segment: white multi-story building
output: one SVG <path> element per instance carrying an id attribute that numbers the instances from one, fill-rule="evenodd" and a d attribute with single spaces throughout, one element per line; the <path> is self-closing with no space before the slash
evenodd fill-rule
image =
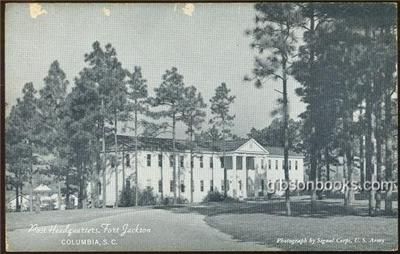
<path id="1" fill-rule="evenodd" d="M 193 150 L 193 202 L 201 202 L 210 190 L 224 191 L 224 173 L 222 155 L 224 150 L 227 171 L 228 189 L 228 195 L 241 199 L 266 195 L 266 189 L 267 181 L 276 181 L 284 178 L 283 161 L 283 148 L 277 147 L 267 147 L 260 145 L 255 139 L 243 139 L 224 142 L 225 150 L 222 144 L 210 145 L 200 141 L 195 143 Z M 174 157 L 172 151 L 172 139 L 139 137 L 138 146 L 138 180 L 139 190 L 148 187 L 152 187 L 155 194 L 159 197 L 174 197 L 173 184 Z M 123 163 L 117 163 L 118 181 L 118 191 L 122 192 L 123 178 L 134 186 L 135 170 L 135 139 L 130 136 L 118 135 L 119 153 L 119 162 L 123 158 Z M 176 140 L 176 156 L 177 168 L 176 185 L 181 198 L 191 200 L 190 190 L 191 184 L 190 150 L 187 140 Z M 303 155 L 289 151 L 289 176 L 291 181 L 304 181 Z M 108 159 L 106 173 L 106 198 L 107 206 L 114 206 L 116 197 L 115 165 Z M 111 155 L 115 154 L 113 150 L 106 152 Z M 98 182 L 98 187 L 103 186 L 102 182 Z"/>

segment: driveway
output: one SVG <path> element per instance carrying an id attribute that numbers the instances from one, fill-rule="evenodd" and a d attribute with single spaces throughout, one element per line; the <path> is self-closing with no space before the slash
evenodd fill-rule
<path id="1" fill-rule="evenodd" d="M 205 223 L 203 215 L 188 213 L 176 213 L 169 211 L 157 209 L 150 209 L 146 210 L 134 210 L 128 213 L 119 214 L 92 220 L 82 223 L 46 226 L 34 225 L 29 228 L 11 231 L 6 234 L 8 251 L 93 251 L 97 250 L 106 251 L 177 251 L 181 250 L 204 251 L 245 251 L 268 250 L 277 250 L 258 244 L 233 240 L 231 236 L 209 226 Z"/>

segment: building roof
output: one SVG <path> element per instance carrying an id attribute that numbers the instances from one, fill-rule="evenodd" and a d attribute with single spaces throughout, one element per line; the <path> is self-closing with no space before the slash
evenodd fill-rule
<path id="1" fill-rule="evenodd" d="M 226 152 L 233 152 L 252 139 L 237 139 L 235 140 L 227 140 L 224 142 L 218 142 L 214 144 L 200 140 L 194 141 L 194 145 L 193 149 L 197 152 L 206 151 L 222 152 L 224 147 Z M 163 151 L 172 151 L 172 138 L 142 137 L 138 137 L 138 150 Z M 120 150 L 131 151 L 135 151 L 135 139 L 133 136 L 125 135 L 118 135 L 117 138 L 118 145 Z M 284 151 L 283 147 L 264 146 L 260 144 L 260 146 L 267 150 L 270 155 L 284 156 Z M 176 139 L 176 151 L 188 151 L 190 148 L 188 140 L 180 139 Z M 106 145 L 108 152 L 114 151 L 113 145 L 114 143 L 114 136 L 110 136 L 106 139 L 107 145 Z M 289 156 L 304 156 L 301 154 L 293 151 L 289 151 Z M 256 140 L 252 140 L 258 144 L 259 144 Z"/>
<path id="2" fill-rule="evenodd" d="M 268 154 L 282 156 L 284 155 L 284 149 L 283 147 L 269 146 L 262 146 L 270 153 Z M 289 156 L 304 156 L 303 154 L 299 153 L 289 150 Z"/>

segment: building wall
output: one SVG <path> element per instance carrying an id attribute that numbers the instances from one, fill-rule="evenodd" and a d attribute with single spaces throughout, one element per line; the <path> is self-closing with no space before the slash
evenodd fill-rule
<path id="1" fill-rule="evenodd" d="M 282 166 L 283 156 L 226 153 L 226 156 L 232 156 L 232 169 L 227 169 L 227 175 L 229 184 L 228 195 L 233 197 L 242 198 L 266 194 L 266 187 L 262 193 L 262 179 L 265 187 L 268 180 L 275 181 L 280 179 L 284 179 L 284 171 Z M 173 180 L 173 167 L 171 167 L 169 159 L 172 154 L 168 152 L 150 151 L 138 151 L 138 180 L 139 188 L 143 189 L 148 186 L 153 188 L 154 194 L 161 198 L 161 193 L 159 187 L 159 181 L 163 179 L 162 187 L 164 198 L 169 197 L 173 198 L 173 192 L 170 188 L 171 181 Z M 193 202 L 201 202 L 211 188 L 211 180 L 214 180 L 214 189 L 223 192 L 222 186 L 224 177 L 223 167 L 221 167 L 220 154 L 207 152 L 200 154 L 195 154 L 193 172 L 194 189 L 193 198 Z M 190 201 L 190 152 L 184 153 L 177 153 L 177 162 L 180 169 L 180 179 L 184 186 L 184 192 L 181 192 L 181 197 Z M 107 205 L 112 207 L 115 203 L 115 194 L 116 190 L 115 179 L 115 166 L 113 169 L 108 160 L 106 173 L 107 183 L 107 187 L 106 191 L 107 199 Z M 303 181 L 304 171 L 302 157 L 289 157 L 291 164 L 291 168 L 289 173 L 291 181 Z M 125 178 L 131 180 L 131 186 L 134 186 L 134 170 L 135 164 L 133 152 L 125 152 L 124 155 L 129 154 L 129 165 L 124 157 Z M 249 184 L 246 187 L 246 157 L 254 157 L 254 169 L 248 169 Z M 118 191 L 122 191 L 123 175 L 122 170 L 123 166 L 120 162 L 118 166 Z M 242 156 L 242 169 L 237 169 L 236 162 L 236 156 Z M 162 154 L 162 168 L 159 164 L 159 155 Z M 180 161 L 182 155 L 184 158 L 184 163 L 182 168 Z M 210 167 L 210 159 L 213 158 L 213 168 Z M 147 155 L 150 155 L 150 165 L 146 164 L 148 160 Z M 200 157 L 203 156 L 203 164 L 201 168 Z M 271 160 L 271 170 L 268 166 L 268 160 Z M 278 161 L 278 169 L 275 169 L 275 161 Z M 295 168 L 295 161 L 297 161 L 297 171 Z M 121 161 L 121 153 L 118 161 Z"/>

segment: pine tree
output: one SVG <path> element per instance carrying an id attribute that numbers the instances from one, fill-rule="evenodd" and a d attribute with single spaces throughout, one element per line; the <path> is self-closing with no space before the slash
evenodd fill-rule
<path id="1" fill-rule="evenodd" d="M 40 129 L 44 132 L 42 135 L 46 148 L 49 153 L 54 155 L 55 159 L 49 162 L 52 173 L 58 183 L 58 198 L 59 210 L 61 207 L 61 181 L 65 180 L 66 176 L 69 172 L 68 165 L 68 150 L 65 146 L 68 138 L 65 135 L 62 124 L 65 105 L 65 99 L 67 95 L 67 88 L 69 83 L 64 72 L 59 65 L 58 61 L 54 61 L 51 65 L 47 75 L 44 79 L 45 85 L 39 92 L 38 107 L 40 111 L 41 120 L 40 125 Z"/>
<path id="2" fill-rule="evenodd" d="M 288 111 L 287 84 L 289 72 L 291 65 L 293 56 L 296 49 L 294 45 L 298 42 L 294 31 L 301 23 L 301 17 L 295 5 L 291 3 L 259 3 L 255 4 L 256 13 L 255 28 L 246 32 L 253 40 L 251 47 L 255 49 L 259 55 L 255 59 L 255 67 L 253 71 L 254 78 L 244 77 L 246 81 L 255 80 L 255 86 L 261 88 L 264 80 L 269 78 L 282 81 L 283 126 L 284 150 L 284 161 L 285 181 L 289 182 L 288 156 L 289 150 L 289 144 L 287 135 L 288 129 L 288 124 L 289 116 Z M 289 217 L 291 214 L 289 190 L 286 190 L 285 196 L 286 200 L 287 214 Z"/>
<path id="3" fill-rule="evenodd" d="M 228 89 L 225 83 L 220 83 L 222 84 L 215 89 L 215 95 L 210 99 L 211 107 L 211 113 L 212 117 L 209 122 L 218 129 L 219 129 L 222 135 L 221 142 L 222 140 L 222 155 L 224 175 L 224 197 L 227 198 L 227 189 L 228 183 L 227 176 L 227 172 L 225 160 L 225 141 L 231 134 L 230 128 L 233 127 L 233 122 L 235 115 L 230 114 L 229 109 L 230 105 L 235 101 L 236 96 L 230 95 L 230 89 Z"/>
<path id="4" fill-rule="evenodd" d="M 31 82 L 25 84 L 22 91 L 23 97 L 17 99 L 17 103 L 11 110 L 10 115 L 6 121 L 6 152 L 7 156 L 8 170 L 13 173 L 12 181 L 16 189 L 17 198 L 20 190 L 22 192 L 23 182 L 27 180 L 29 182 L 30 198 L 30 211 L 33 211 L 33 180 L 34 170 L 33 165 L 35 164 L 36 158 L 33 153 L 38 150 L 43 143 L 39 135 L 39 123 L 40 121 L 38 109 L 38 104 L 36 94 L 37 92 Z M 17 202 L 17 208 L 19 208 L 19 204 Z"/>
<path id="5" fill-rule="evenodd" d="M 172 152 L 174 160 L 173 180 L 174 200 L 175 205 L 177 201 L 177 196 L 180 197 L 180 188 L 178 188 L 178 196 L 177 193 L 177 179 L 180 184 L 180 172 L 177 167 L 176 142 L 176 123 L 182 121 L 182 114 L 180 110 L 180 106 L 183 102 L 184 88 L 183 76 L 178 73 L 177 67 L 172 67 L 171 70 L 167 70 L 165 74 L 162 77 L 163 81 L 158 88 L 154 89 L 155 93 L 155 97 L 149 99 L 149 103 L 155 108 L 159 107 L 163 109 L 151 113 L 152 117 L 156 119 L 165 118 L 169 118 L 173 124 L 168 126 L 172 129 Z"/>
<path id="6" fill-rule="evenodd" d="M 199 130 L 201 126 L 200 125 L 204 122 L 206 114 L 204 109 L 207 105 L 204 103 L 203 98 L 200 92 L 197 93 L 197 89 L 193 86 L 184 88 L 184 99 L 181 105 L 182 115 L 182 121 L 186 124 L 187 128 L 186 132 L 189 136 L 190 156 L 190 177 L 191 181 L 190 188 L 190 201 L 192 204 L 193 200 L 194 185 L 193 176 L 193 151 L 194 149 L 193 138 L 196 130 Z"/>
<path id="7" fill-rule="evenodd" d="M 126 72 L 122 67 L 122 63 L 118 60 L 116 51 L 111 44 L 106 44 L 104 50 L 97 41 L 93 43 L 91 52 L 85 55 L 85 62 L 88 63 L 89 67 L 84 69 L 85 77 L 88 81 L 93 82 L 97 87 L 100 97 L 99 106 L 101 106 L 99 111 L 102 118 L 100 125 L 102 129 L 103 163 L 103 207 L 106 207 L 106 155 L 105 157 L 106 122 L 113 124 L 114 144 L 114 156 L 116 161 L 114 170 L 115 176 L 115 200 L 114 207 L 118 207 L 118 192 L 118 177 L 119 153 L 117 136 L 119 120 L 126 120 L 127 95 L 127 89 L 125 80 Z"/>
<path id="8" fill-rule="evenodd" d="M 63 122 L 65 131 L 68 138 L 69 154 L 68 158 L 70 162 L 70 167 L 75 168 L 72 175 L 67 175 L 68 179 L 66 185 L 77 185 L 79 192 L 78 199 L 80 208 L 85 208 L 87 198 L 86 187 L 88 180 L 93 173 L 98 168 L 95 164 L 99 152 L 98 140 L 99 136 L 98 127 L 98 123 L 101 118 L 100 111 L 100 97 L 95 83 L 89 80 L 86 72 L 81 72 L 79 77 L 75 78 L 75 85 L 72 90 L 68 95 L 66 99 L 66 109 L 63 114 L 65 118 Z"/>
<path id="9" fill-rule="evenodd" d="M 133 111 L 134 115 L 134 121 L 135 143 L 135 189 L 136 187 L 135 196 L 136 194 L 135 201 L 135 206 L 137 206 L 139 189 L 138 188 L 138 131 L 139 125 L 138 118 L 138 114 L 146 113 L 148 110 L 146 100 L 148 95 L 147 88 L 147 81 L 142 77 L 141 68 L 136 65 L 133 73 L 127 73 L 128 79 L 129 77 L 128 84 L 128 97 L 130 101 L 129 110 Z"/>

